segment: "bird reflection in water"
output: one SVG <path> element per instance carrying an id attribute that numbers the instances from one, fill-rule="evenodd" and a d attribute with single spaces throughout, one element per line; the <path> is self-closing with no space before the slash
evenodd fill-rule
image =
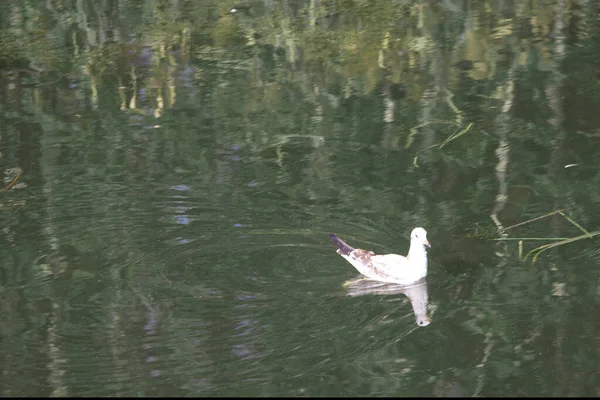
<path id="1" fill-rule="evenodd" d="M 431 320 L 428 314 L 428 290 L 426 277 L 412 284 L 406 285 L 402 285 L 394 283 L 389 283 L 381 282 L 362 277 L 345 282 L 343 286 L 347 289 L 347 295 L 354 297 L 367 294 L 382 295 L 404 294 L 409 298 L 416 318 L 417 325 L 424 327 L 430 324 Z"/>

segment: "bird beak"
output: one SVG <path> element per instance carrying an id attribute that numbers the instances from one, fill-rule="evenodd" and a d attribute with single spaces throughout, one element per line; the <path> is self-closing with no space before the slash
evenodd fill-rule
<path id="1" fill-rule="evenodd" d="M 430 248 L 431 246 L 427 239 L 425 239 L 423 243 L 425 245 Z"/>

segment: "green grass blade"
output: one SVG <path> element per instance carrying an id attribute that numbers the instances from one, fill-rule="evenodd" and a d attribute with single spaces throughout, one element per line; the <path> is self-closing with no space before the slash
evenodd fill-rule
<path id="1" fill-rule="evenodd" d="M 473 123 L 470 123 L 466 128 L 461 131 L 457 133 L 452 135 L 445 140 L 439 147 L 439 149 L 441 149 L 448 143 L 453 140 L 454 140 L 468 132 L 473 125 Z"/>
<path id="2" fill-rule="evenodd" d="M 585 229 L 571 218 L 567 215 L 563 213 L 563 212 L 559 210 L 557 212 L 570 222 L 573 224 L 583 232 L 588 238 L 592 238 L 591 234 Z"/>
<path id="3" fill-rule="evenodd" d="M 522 241 L 523 240 L 528 241 L 526 240 L 537 241 L 556 241 L 570 239 L 568 238 L 563 238 L 565 237 L 557 238 L 551 238 L 531 237 L 524 237 L 520 238 L 519 237 L 515 238 L 496 238 L 491 240 L 498 241 L 511 241 L 518 240 Z"/>
<path id="4" fill-rule="evenodd" d="M 563 210 L 557 210 L 547 214 L 519 223 L 505 228 L 505 230 L 506 230 L 520 226 L 524 225 L 531 222 L 536 221 L 555 214 Z"/>
<path id="5" fill-rule="evenodd" d="M 532 253 L 537 252 L 533 258 L 531 262 L 535 263 L 540 253 L 544 251 L 558 246 L 577 241 L 583 239 L 592 237 L 600 234 L 600 231 L 594 232 L 567 239 L 561 241 L 548 244 L 537 247 L 530 251 L 526 254 L 524 260 L 526 260 Z"/>

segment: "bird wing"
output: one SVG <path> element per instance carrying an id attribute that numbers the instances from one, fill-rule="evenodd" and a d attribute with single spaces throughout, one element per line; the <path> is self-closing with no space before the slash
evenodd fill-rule
<path id="1" fill-rule="evenodd" d="M 351 252 L 355 250 L 354 248 L 350 246 L 342 240 L 336 235 L 332 233 L 329 233 L 329 236 L 332 241 L 338 248 L 337 253 L 344 256 L 348 256 Z"/>
<path id="2" fill-rule="evenodd" d="M 361 267 L 360 272 L 367 276 L 379 279 L 384 279 L 394 281 L 400 278 L 401 279 L 403 268 L 401 268 L 406 261 L 406 257 L 396 254 L 380 255 L 376 255 L 371 251 L 360 249 L 355 249 L 348 257 L 355 261 L 354 265 L 357 266 L 358 263 Z"/>

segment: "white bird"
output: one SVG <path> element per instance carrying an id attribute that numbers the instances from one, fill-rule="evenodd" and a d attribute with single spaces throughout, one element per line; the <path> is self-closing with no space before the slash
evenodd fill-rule
<path id="1" fill-rule="evenodd" d="M 343 257 L 355 267 L 360 273 L 369 278 L 377 281 L 404 284 L 410 284 L 415 282 L 427 275 L 427 254 L 425 246 L 430 247 L 425 229 L 418 227 L 412 230 L 410 237 L 411 241 L 407 257 L 396 254 L 376 255 L 371 251 L 356 249 L 350 246 L 333 233 L 328 233 L 331 239 L 338 247 L 337 253 Z"/>

